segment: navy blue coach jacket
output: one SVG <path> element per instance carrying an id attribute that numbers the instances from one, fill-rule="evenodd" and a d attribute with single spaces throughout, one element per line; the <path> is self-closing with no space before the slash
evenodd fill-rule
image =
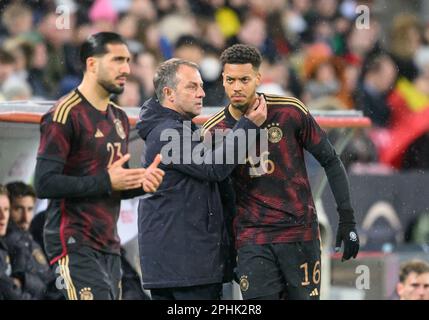
<path id="1" fill-rule="evenodd" d="M 200 141 L 193 141 L 188 151 L 180 147 L 179 163 L 165 164 L 165 157 L 160 166 L 166 173 L 162 183 L 157 191 L 149 197 L 140 200 L 138 224 L 139 231 L 138 238 L 144 289 L 182 287 L 216 283 L 221 283 L 224 278 L 226 261 L 231 241 L 228 241 L 219 187 L 219 182 L 227 178 L 234 168 L 235 164 L 198 164 L 193 161 L 189 164 L 183 164 L 186 155 L 198 145 Z M 197 128 L 189 119 L 173 110 L 161 106 L 157 100 L 149 99 L 143 106 L 140 113 L 140 120 L 137 125 L 138 133 L 145 143 L 143 166 L 147 167 L 170 141 L 161 141 L 168 129 L 177 131 L 181 138 L 194 133 Z M 232 130 L 243 129 L 245 133 L 250 129 L 258 129 L 257 125 L 243 116 Z M 214 157 L 215 153 L 230 149 L 225 145 L 230 144 L 237 154 L 237 139 L 225 139 L 223 149 L 209 154 L 208 157 Z M 236 161 L 244 159 L 245 155 L 236 155 Z M 253 144 L 255 139 L 248 137 L 248 145 Z"/>

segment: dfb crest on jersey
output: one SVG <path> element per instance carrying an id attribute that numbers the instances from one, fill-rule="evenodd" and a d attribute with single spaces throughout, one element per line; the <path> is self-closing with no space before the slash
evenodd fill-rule
<path id="1" fill-rule="evenodd" d="M 246 275 L 244 275 L 240 277 L 240 283 L 239 283 L 241 291 L 247 291 L 249 287 L 249 283 L 248 278 Z"/>
<path id="2" fill-rule="evenodd" d="M 94 297 L 92 291 L 91 293 L 91 288 L 87 287 L 86 287 L 80 290 L 80 300 L 94 300 Z"/>
<path id="3" fill-rule="evenodd" d="M 269 142 L 273 143 L 277 143 L 282 139 L 283 135 L 283 133 L 279 126 L 279 123 L 272 123 L 267 126 L 268 134 L 268 138 Z"/>
<path id="4" fill-rule="evenodd" d="M 122 123 L 119 119 L 115 119 L 114 122 L 116 131 L 118 135 L 121 139 L 125 139 L 126 135 L 125 131 L 123 127 Z"/>

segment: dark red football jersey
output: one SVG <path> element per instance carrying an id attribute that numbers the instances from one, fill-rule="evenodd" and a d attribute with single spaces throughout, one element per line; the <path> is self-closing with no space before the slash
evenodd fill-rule
<path id="1" fill-rule="evenodd" d="M 127 153 L 129 126 L 128 117 L 124 111 L 112 103 L 108 105 L 107 111 L 103 112 L 98 110 L 90 104 L 80 92 L 76 89 L 62 99 L 42 117 L 40 128 L 41 132 L 40 145 L 38 151 L 38 159 L 46 159 L 60 162 L 64 164 L 64 175 L 79 177 L 92 176 L 107 173 L 107 168 L 122 155 Z M 120 193 L 114 193 L 96 197 L 53 199 L 50 204 L 45 225 L 45 245 L 52 264 L 67 253 L 67 245 L 75 244 L 89 246 L 97 250 L 116 254 L 120 254 L 120 242 L 117 231 L 117 222 L 120 210 Z"/>
<path id="2" fill-rule="evenodd" d="M 268 95 L 264 95 L 267 103 L 268 115 L 266 122 L 262 126 L 268 133 L 268 153 L 259 161 L 248 156 L 246 165 L 238 165 L 232 175 L 233 182 L 236 195 L 237 215 L 234 219 L 234 227 L 237 247 L 248 244 L 282 243 L 311 240 L 318 236 L 318 226 L 316 213 L 304 160 L 304 149 L 311 150 L 317 146 L 322 139 L 327 139 L 325 132 L 321 129 L 304 104 L 297 98 Z M 203 126 L 204 132 L 209 132 L 214 135 L 216 129 L 228 129 L 233 127 L 237 121 L 231 116 L 228 106 L 208 120 Z"/>

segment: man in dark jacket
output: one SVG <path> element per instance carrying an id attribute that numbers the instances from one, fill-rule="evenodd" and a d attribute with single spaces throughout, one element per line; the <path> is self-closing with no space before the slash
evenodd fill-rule
<path id="1" fill-rule="evenodd" d="M 29 230 L 30 224 L 33 217 L 33 213 L 36 196 L 32 187 L 22 182 L 12 182 L 6 185 L 8 190 L 11 206 L 11 218 L 8 225 L 8 231 L 6 237 L 6 243 L 8 247 L 11 258 L 12 270 L 12 275 L 19 281 L 23 291 L 29 294 L 32 299 L 57 299 L 61 297 L 61 293 L 55 288 L 55 273 L 49 266 L 45 255 L 42 249 L 34 240 Z"/>
<path id="2" fill-rule="evenodd" d="M 12 277 L 12 268 L 11 261 L 7 245 L 6 246 L 5 237 L 9 218 L 10 214 L 10 203 L 7 190 L 4 186 L 0 185 L 0 300 L 15 300 L 28 299 L 31 297 L 27 294 L 23 294 L 21 290 L 21 285 L 18 279 Z"/>
<path id="3" fill-rule="evenodd" d="M 234 134 L 241 132 L 247 136 L 247 147 L 253 146 L 256 142 L 256 133 L 266 118 L 266 105 L 263 98 L 257 100 L 254 105 L 226 137 L 223 147 L 213 151 L 194 137 L 199 137 L 197 128 L 190 120 L 201 112 L 203 99 L 205 95 L 202 80 L 196 64 L 180 59 L 171 59 L 160 65 L 154 77 L 154 85 L 157 98 L 150 99 L 143 105 L 140 115 L 140 121 L 137 126 L 139 134 L 145 142 L 145 159 L 142 166 L 147 166 L 156 155 L 161 152 L 163 159 L 161 167 L 165 172 L 164 180 L 155 194 L 139 201 L 139 246 L 144 288 L 151 290 L 152 299 L 184 300 L 191 299 L 220 299 L 228 253 L 227 232 L 218 183 L 226 179 L 239 161 L 245 161 L 246 151 L 240 153 L 239 143 L 241 139 L 234 139 Z M 225 162 L 216 160 L 228 158 L 233 154 L 234 160 Z M 253 128 L 255 135 L 249 134 Z"/>

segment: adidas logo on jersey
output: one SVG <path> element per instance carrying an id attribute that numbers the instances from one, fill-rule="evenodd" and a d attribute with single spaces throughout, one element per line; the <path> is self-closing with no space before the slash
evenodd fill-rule
<path id="1" fill-rule="evenodd" d="M 68 244 L 72 244 L 76 243 L 76 241 L 73 237 L 69 237 L 68 241 L 67 242 Z"/>
<path id="2" fill-rule="evenodd" d="M 319 295 L 318 289 L 316 288 L 310 293 L 310 297 L 317 296 Z"/>
<path id="3" fill-rule="evenodd" d="M 99 130 L 101 129 L 97 129 L 97 130 L 94 136 L 96 138 L 100 138 L 104 137 L 104 134 Z"/>

